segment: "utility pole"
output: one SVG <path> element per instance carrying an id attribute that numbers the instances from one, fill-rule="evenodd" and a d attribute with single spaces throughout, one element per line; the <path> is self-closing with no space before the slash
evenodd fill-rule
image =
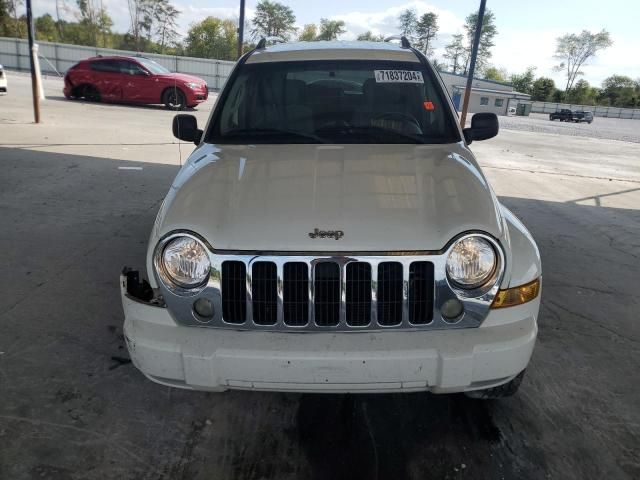
<path id="1" fill-rule="evenodd" d="M 240 0 L 240 13 L 239 17 L 238 36 L 238 53 L 237 57 L 240 58 L 243 53 L 244 30 L 245 16 L 245 0 Z"/>
<path id="2" fill-rule="evenodd" d="M 477 56 L 483 23 L 484 11 L 485 13 L 486 0 L 481 0 L 477 21 L 469 68 L 462 111 L 460 120 L 462 128 L 465 128 L 466 119 L 469 101 L 471 92 L 474 73 Z"/>
<path id="3" fill-rule="evenodd" d="M 34 28 L 31 4 L 31 0 L 26 0 L 28 31 L 28 35 L 30 58 L 31 77 L 33 102 L 35 124 L 40 123 L 40 115 L 39 94 L 38 77 L 37 79 L 36 69 L 34 42 Z"/>

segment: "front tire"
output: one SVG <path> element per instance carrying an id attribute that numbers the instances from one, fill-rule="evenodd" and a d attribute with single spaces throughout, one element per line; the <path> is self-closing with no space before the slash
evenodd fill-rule
<path id="1" fill-rule="evenodd" d="M 186 98 L 184 94 L 180 89 L 176 88 L 169 88 L 164 92 L 163 96 L 162 101 L 167 109 L 174 110 L 181 110 L 185 109 L 186 105 Z"/>
<path id="2" fill-rule="evenodd" d="M 491 388 L 466 392 L 465 395 L 470 398 L 483 400 L 503 398 L 513 396 L 518 390 L 523 379 L 526 370 L 525 369 L 510 381 L 504 384 Z"/>

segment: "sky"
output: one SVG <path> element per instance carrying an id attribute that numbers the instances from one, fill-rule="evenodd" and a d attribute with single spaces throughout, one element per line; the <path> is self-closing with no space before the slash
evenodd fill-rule
<path id="1" fill-rule="evenodd" d="M 636 0 L 538 0 L 534 1 L 512 0 L 487 0 L 487 7 L 493 11 L 498 32 L 492 52 L 491 64 L 510 73 L 523 73 L 528 66 L 536 67 L 535 76 L 551 77 L 560 88 L 563 84 L 563 75 L 552 70 L 559 60 L 553 58 L 557 37 L 569 33 L 578 33 L 584 29 L 594 32 L 604 29 L 610 32 L 614 44 L 582 68 L 583 78 L 598 87 L 604 79 L 613 74 L 627 75 L 635 79 L 640 78 L 640 30 L 637 23 L 640 18 L 640 2 Z M 278 0 L 294 10 L 298 28 L 308 23 L 319 23 L 320 17 L 345 21 L 347 32 L 339 38 L 347 41 L 368 30 L 376 34 L 398 34 L 397 17 L 404 9 L 413 8 L 420 14 L 430 11 L 437 14 L 440 28 L 435 45 L 435 57 L 442 61 L 445 46 L 453 34 L 461 33 L 465 17 L 478 8 L 479 0 L 413 0 Z M 237 20 L 240 0 L 171 0 L 182 13 L 178 21 L 181 33 L 185 34 L 190 25 L 210 15 Z M 114 31 L 126 32 L 129 28 L 128 0 L 101 0 L 114 21 Z M 55 0 L 33 0 L 34 14 L 55 13 Z M 246 0 L 246 17 L 252 18 L 257 1 Z M 56 0 L 71 5 L 75 5 L 75 0 Z"/>

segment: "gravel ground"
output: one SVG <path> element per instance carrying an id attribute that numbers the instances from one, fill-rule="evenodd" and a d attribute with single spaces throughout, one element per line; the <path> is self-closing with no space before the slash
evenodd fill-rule
<path id="1" fill-rule="evenodd" d="M 504 129 L 573 136 L 615 140 L 640 143 L 640 120 L 595 117 L 592 124 L 582 123 L 572 123 L 556 121 L 549 121 L 549 114 L 539 114 L 533 113 L 529 117 L 511 116 L 499 116 L 500 127 Z"/>

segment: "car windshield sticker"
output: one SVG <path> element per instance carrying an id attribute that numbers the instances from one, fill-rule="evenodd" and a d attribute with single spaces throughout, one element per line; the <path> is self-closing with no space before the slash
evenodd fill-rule
<path id="1" fill-rule="evenodd" d="M 424 101 L 423 104 L 424 108 L 428 111 L 432 111 L 435 110 L 435 106 L 433 102 L 431 101 Z"/>
<path id="2" fill-rule="evenodd" d="M 422 72 L 418 71 L 398 70 L 374 70 L 376 83 L 424 83 Z"/>

